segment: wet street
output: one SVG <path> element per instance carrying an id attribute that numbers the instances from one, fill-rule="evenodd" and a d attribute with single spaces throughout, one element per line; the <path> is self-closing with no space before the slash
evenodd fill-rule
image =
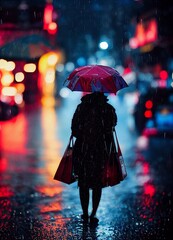
<path id="1" fill-rule="evenodd" d="M 133 125 L 133 120 L 130 114 L 130 109 L 128 96 L 124 98 L 110 97 L 110 102 L 116 109 L 118 117 L 117 133 L 124 157 L 127 169 L 128 176 L 123 182 L 116 186 L 103 189 L 102 197 L 97 216 L 100 220 L 98 226 L 92 226 L 82 223 L 80 218 L 81 210 L 78 194 L 77 182 L 70 185 L 66 185 L 52 179 L 54 175 L 62 155 L 68 142 L 70 135 L 71 118 L 79 101 L 79 95 L 71 94 L 69 98 L 62 101 L 57 108 L 45 107 L 38 107 L 34 109 L 26 110 L 10 121 L 0 123 L 0 148 L 0 239 L 5 240 L 21 239 L 46 240 L 72 240 L 82 239 L 109 240 L 113 239 L 120 240 L 166 240 L 171 239 L 173 200 L 173 138 L 153 138 L 149 139 L 138 136 Z"/>

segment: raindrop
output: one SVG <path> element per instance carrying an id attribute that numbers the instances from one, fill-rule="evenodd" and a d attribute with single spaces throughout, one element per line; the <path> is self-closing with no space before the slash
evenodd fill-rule
<path id="1" fill-rule="evenodd" d="M 30 224 L 30 228 L 32 231 L 33 227 L 33 224 L 31 222 Z"/>

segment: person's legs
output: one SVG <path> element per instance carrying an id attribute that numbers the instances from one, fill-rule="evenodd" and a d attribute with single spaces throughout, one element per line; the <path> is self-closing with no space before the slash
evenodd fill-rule
<path id="1" fill-rule="evenodd" d="M 102 190 L 102 188 L 94 188 L 92 192 L 92 208 L 93 206 L 92 212 L 90 217 L 93 218 L 95 217 L 101 198 Z"/>
<path id="2" fill-rule="evenodd" d="M 81 205 L 83 212 L 83 219 L 88 218 L 88 214 L 89 198 L 89 188 L 87 187 L 79 187 L 79 192 Z"/>

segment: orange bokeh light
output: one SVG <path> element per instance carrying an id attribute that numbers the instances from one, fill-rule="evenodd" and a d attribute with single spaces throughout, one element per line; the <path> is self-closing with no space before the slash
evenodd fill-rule
<path id="1" fill-rule="evenodd" d="M 49 23 L 47 30 L 49 34 L 55 34 L 57 31 L 57 24 L 54 22 L 50 22 L 52 23 Z"/>

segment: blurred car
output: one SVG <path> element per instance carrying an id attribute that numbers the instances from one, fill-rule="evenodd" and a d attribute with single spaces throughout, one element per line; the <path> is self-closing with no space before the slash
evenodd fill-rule
<path id="1" fill-rule="evenodd" d="M 149 135 L 162 134 L 173 134 L 173 88 L 150 88 L 147 93 L 141 94 L 140 93 L 138 101 L 136 104 L 134 108 L 134 118 L 136 129 L 137 129 L 139 133 L 145 133 Z"/>
<path id="2" fill-rule="evenodd" d="M 0 121 L 3 121 L 8 120 L 18 115 L 19 111 L 19 107 L 15 104 L 10 104 L 0 101 Z"/>

